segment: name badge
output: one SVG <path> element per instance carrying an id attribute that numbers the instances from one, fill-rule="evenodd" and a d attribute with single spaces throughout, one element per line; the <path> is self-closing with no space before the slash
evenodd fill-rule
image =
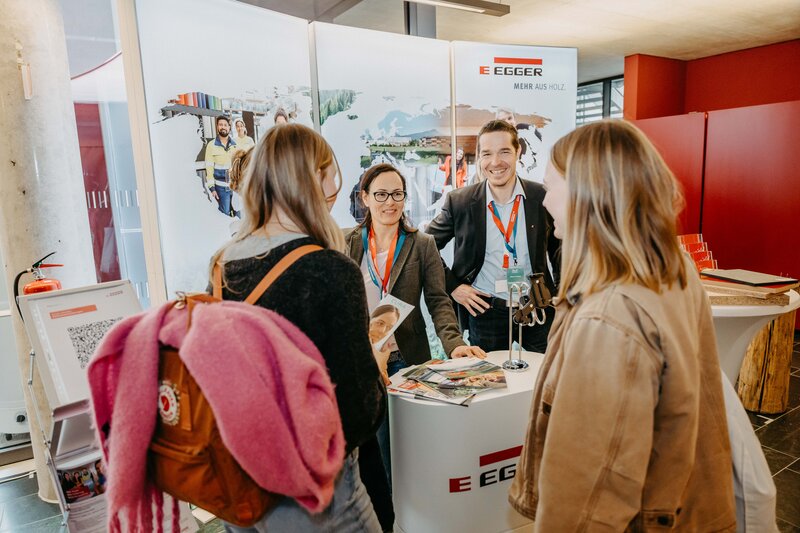
<path id="1" fill-rule="evenodd" d="M 521 283 L 525 282 L 524 268 L 515 266 L 507 269 L 506 281 L 508 285 L 516 283 Z"/>
<path id="2" fill-rule="evenodd" d="M 504 293 L 508 291 L 508 283 L 506 279 L 497 279 L 495 282 L 495 293 L 500 294 Z"/>

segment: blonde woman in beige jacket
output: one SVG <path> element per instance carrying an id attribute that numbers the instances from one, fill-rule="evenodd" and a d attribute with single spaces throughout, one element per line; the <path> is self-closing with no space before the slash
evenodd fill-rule
<path id="1" fill-rule="evenodd" d="M 544 181 L 547 192 L 543 203 L 555 220 L 555 234 L 562 239 L 562 267 L 556 319 L 550 332 L 548 349 L 536 383 L 525 445 L 509 500 L 518 511 L 534 520 L 536 532 L 585 531 L 734 531 L 736 526 L 731 460 L 720 371 L 710 307 L 696 271 L 682 253 L 676 240 L 676 216 L 682 201 L 678 183 L 648 140 L 631 124 L 621 121 L 605 121 L 581 127 L 555 143 Z"/>

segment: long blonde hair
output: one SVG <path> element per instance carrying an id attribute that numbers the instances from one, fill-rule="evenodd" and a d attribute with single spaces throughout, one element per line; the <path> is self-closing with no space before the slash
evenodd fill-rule
<path id="1" fill-rule="evenodd" d="M 677 282 L 684 288 L 686 284 L 686 269 L 676 235 L 676 218 L 684 203 L 679 184 L 654 147 L 641 131 L 630 123 L 619 120 L 605 120 L 580 127 L 556 142 L 551 153 L 551 160 L 556 170 L 564 176 L 567 182 L 566 228 L 562 244 L 562 265 L 559 296 L 569 300 L 578 295 L 588 295 L 616 283 L 635 283 L 660 293 L 662 285 L 670 287 Z"/>
<path id="2" fill-rule="evenodd" d="M 246 170 L 250 160 L 250 157 L 253 151 L 253 145 L 245 149 L 237 149 L 232 156 L 231 167 L 229 173 L 229 186 L 231 190 L 238 193 L 242 185 Z"/>
<path id="3" fill-rule="evenodd" d="M 344 249 L 343 233 L 330 214 L 322 184 L 322 178 L 331 165 L 339 172 L 338 164 L 330 145 L 317 133 L 308 127 L 297 124 L 287 124 L 271 128 L 253 151 L 247 168 L 243 187 L 241 193 L 245 215 L 239 230 L 233 242 L 239 241 L 265 227 L 279 208 L 300 231 L 310 236 L 323 247 L 340 251 Z M 211 268 L 223 255 L 225 246 L 214 255 Z"/>

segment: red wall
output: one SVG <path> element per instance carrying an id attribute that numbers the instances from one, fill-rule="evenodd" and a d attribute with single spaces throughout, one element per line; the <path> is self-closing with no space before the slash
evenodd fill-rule
<path id="1" fill-rule="evenodd" d="M 796 100 L 800 100 L 800 39 L 781 43 L 728 53 L 686 62 L 686 79 L 684 112 L 718 110 L 746 106 L 750 106 Z"/>
<path id="2" fill-rule="evenodd" d="M 637 54 L 625 58 L 625 78 L 624 115 L 626 119 L 632 120 L 765 104 L 800 100 L 800 39 L 791 41 L 686 61 Z"/>
<path id="3" fill-rule="evenodd" d="M 630 120 L 684 114 L 685 62 L 666 58 L 639 54 L 626 57 L 624 73 L 625 79 L 624 105 L 623 109 L 624 117 Z"/>
<path id="4" fill-rule="evenodd" d="M 742 268 L 774 274 L 784 274 L 800 277 L 800 203 L 800 101 L 709 112 L 708 124 L 703 213 L 703 234 L 721 268 Z"/>
<path id="5" fill-rule="evenodd" d="M 721 268 L 741 268 L 800 277 L 800 141 L 800 39 L 684 62 L 641 55 L 625 57 L 625 118 L 636 121 L 658 148 L 687 191 L 687 210 L 682 215 L 682 223 L 694 225 L 697 194 L 693 186 L 701 182 L 700 228 Z M 690 129 L 683 123 L 698 115 L 671 116 L 693 111 L 708 112 L 703 164 L 699 179 L 694 155 L 703 148 L 701 142 L 687 140 Z M 685 65 L 683 82 L 680 77 L 680 64 Z M 675 111 L 681 97 L 683 109 Z M 800 328 L 800 314 L 796 326 Z"/>
<path id="6" fill-rule="evenodd" d="M 641 129 L 654 144 L 665 161 L 682 185 L 686 204 L 679 218 L 679 233 L 700 233 L 702 204 L 704 157 L 704 146 L 706 119 L 704 112 L 691 114 L 633 121 Z"/>

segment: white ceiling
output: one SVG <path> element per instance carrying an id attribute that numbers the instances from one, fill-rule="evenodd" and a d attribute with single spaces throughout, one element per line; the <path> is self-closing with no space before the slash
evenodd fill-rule
<path id="1" fill-rule="evenodd" d="M 436 8 L 437 38 L 499 43 L 577 47 L 579 51 L 579 81 L 583 82 L 622 74 L 626 55 L 640 53 L 686 60 L 800 38 L 800 0 L 505 0 L 511 7 L 511 13 L 503 17 L 494 17 L 444 8 Z M 402 0 L 363 0 L 334 21 L 338 23 L 400 33 L 404 32 Z"/>
<path id="2" fill-rule="evenodd" d="M 641 53 L 686 60 L 800 38 L 800 0 L 503 0 L 511 6 L 511 13 L 503 17 L 495 17 L 436 7 L 437 38 L 499 43 L 578 47 L 579 52 L 578 81 L 588 81 L 622 74 L 625 55 Z M 72 76 L 80 74 L 102 63 L 118 50 L 114 7 L 117 0 L 60 0 L 64 14 Z M 318 18 L 348 25 L 404 34 L 403 0 L 239 0 L 310 19 Z"/>

